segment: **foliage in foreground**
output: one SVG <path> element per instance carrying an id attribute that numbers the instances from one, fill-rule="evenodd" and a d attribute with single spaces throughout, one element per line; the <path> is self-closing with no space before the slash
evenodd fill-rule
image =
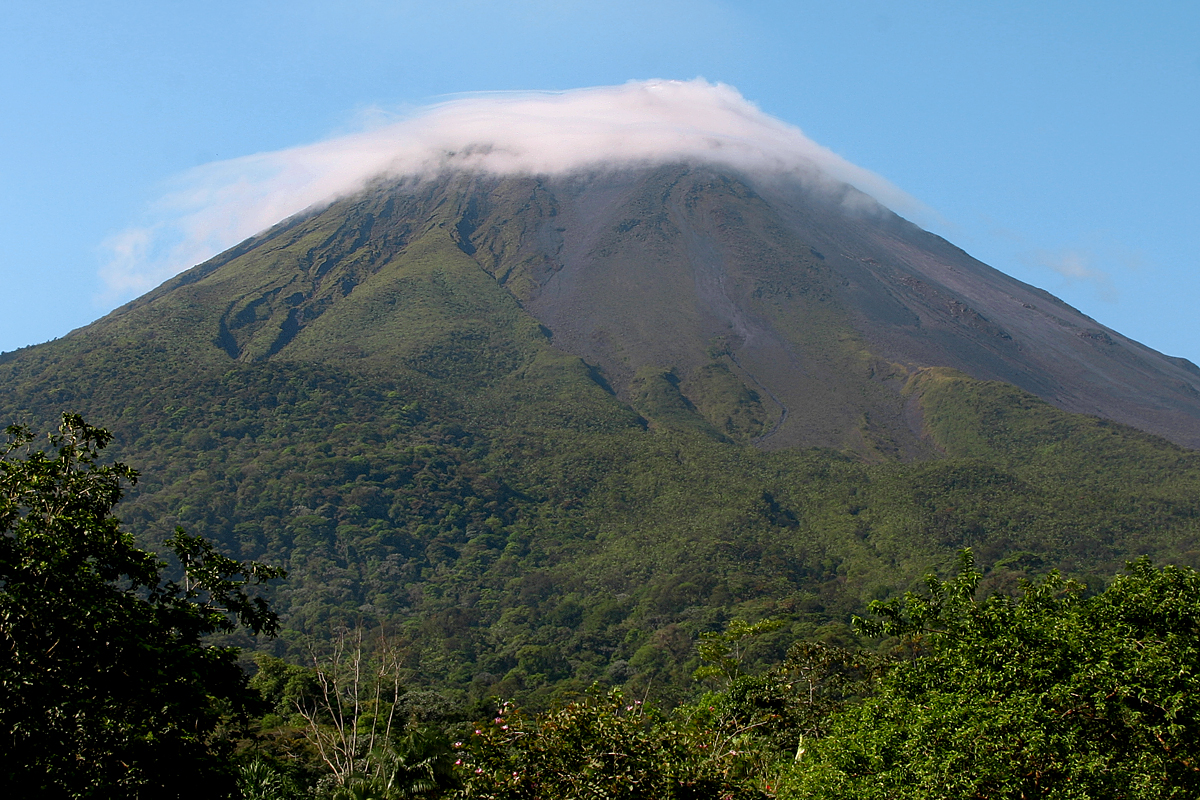
<path id="1" fill-rule="evenodd" d="M 928 596 L 909 595 L 874 607 L 881 621 L 864 626 L 871 632 L 898 636 L 919 654 L 915 658 L 896 661 L 877 683 L 871 696 L 834 717 L 829 733 L 797 768 L 788 798 L 944 798 L 1101 798 L 1105 800 L 1197 797 L 1200 792 L 1200 576 L 1194 570 L 1169 566 L 1157 570 L 1145 558 L 1131 563 L 1104 593 L 1087 599 L 1082 586 L 1055 575 L 1025 586 L 1020 596 L 975 597 L 980 577 L 967 554 L 959 576 L 946 584 L 930 579 Z"/>
<path id="2" fill-rule="evenodd" d="M 243 564 L 218 554 L 207 542 L 179 531 L 166 544 L 185 568 L 184 584 L 164 578 L 164 563 L 138 547 L 110 513 L 125 484 L 135 482 L 137 474 L 123 464 L 101 465 L 97 457 L 111 436 L 72 415 L 64 415 L 59 433 L 50 437 L 48 452 L 34 448 L 32 434 L 19 427 L 8 428 L 9 442 L 0 455 L 0 753 L 0 783 L 39 796 L 131 796 L 151 788 L 161 796 L 221 796 L 233 787 L 221 729 L 254 709 L 255 696 L 232 648 L 205 646 L 202 637 L 243 627 L 273 635 L 277 626 L 274 614 L 245 588 L 282 574 L 259 564 Z"/>
<path id="3" fill-rule="evenodd" d="M 700 678 L 717 683 L 713 690 L 669 713 L 601 687 L 535 715 L 505 703 L 493 718 L 461 734 L 452 749 L 457 781 L 418 782 L 368 752 L 363 760 L 374 777 L 348 781 L 340 796 L 487 798 L 491 800 L 532 800 L 536 798 L 772 798 L 807 800 L 842 798 L 933 800 L 956 798 L 1098 800 L 1190 798 L 1200 793 L 1200 577 L 1193 569 L 1135 561 L 1103 593 L 1088 597 L 1085 588 L 1054 573 L 1011 594 L 978 595 L 981 577 L 966 550 L 958 576 L 945 582 L 929 577 L 926 592 L 874 604 L 876 622 L 858 621 L 865 634 L 887 637 L 893 648 L 887 657 L 804 640 L 794 644 L 784 662 L 756 675 L 746 671 L 743 657 L 754 636 L 768 635 L 774 623 L 740 623 L 702 641 Z M 369 793 L 388 780 L 395 791 Z"/>
<path id="4" fill-rule="evenodd" d="M 802 800 L 833 798 L 1029 798 L 1162 800 L 1200 795 L 1200 575 L 1189 568 L 1134 562 L 1099 595 L 1054 573 L 1011 594 L 985 592 L 968 550 L 956 579 L 927 579 L 927 592 L 872 605 L 878 622 L 858 622 L 864 635 L 889 637 L 896 647 L 887 658 L 802 639 L 777 666 L 756 673 L 746 661 L 757 639 L 781 633 L 776 621 L 736 622 L 698 642 L 699 677 L 713 690 L 669 713 L 601 688 L 536 715 L 506 704 L 490 721 L 459 732 L 452 715 L 428 712 L 436 703 L 401 685 L 401 653 L 388 646 L 365 649 L 362 637 L 308 669 L 265 657 L 251 686 L 230 649 L 205 645 L 203 636 L 239 628 L 273 633 L 276 619 L 246 588 L 279 572 L 225 558 L 203 540 L 178 532 L 167 544 L 184 567 L 183 585 L 164 578 L 164 564 L 135 546 L 110 513 L 134 471 L 97 462 L 109 435 L 67 415 L 48 452 L 35 449 L 28 432 L 14 428 L 0 462 L 0 741 L 5 756 L 0 780 L 51 796 L 127 796 L 151 790 L 165 796 L 297 797 L 311 789 L 328 798 L 782 798 Z M 261 724 L 267 744 L 243 752 L 237 788 L 229 726 L 254 709 L 257 688 L 276 704 Z"/>
<path id="5" fill-rule="evenodd" d="M 1103 594 L 1087 597 L 1083 586 L 1053 574 L 1011 595 L 976 597 L 981 577 L 966 550 L 959 576 L 945 583 L 929 577 L 926 592 L 873 605 L 877 622 L 858 621 L 864 633 L 892 637 L 897 646 L 888 660 L 802 642 L 794 647 L 786 662 L 760 675 L 744 675 L 730 655 L 750 625 L 704 642 L 708 662 L 725 674 L 725 687 L 667 716 L 624 701 L 619 694 L 593 696 L 531 719 L 510 708 L 475 733 L 462 760 L 467 772 L 463 796 L 492 798 L 729 797 L 776 796 L 790 800 L 821 800 L 837 798 L 943 800 L 962 798 L 1096 800 L 1190 798 L 1200 794 L 1200 574 L 1185 567 L 1154 568 L 1145 558 L 1131 563 Z"/>
<path id="6" fill-rule="evenodd" d="M 764 775 L 760 752 L 726 731 L 693 725 L 684 713 L 667 717 L 637 701 L 628 701 L 617 689 L 606 693 L 594 690 L 583 698 L 532 718 L 510 706 L 503 706 L 495 720 L 476 729 L 469 743 L 459 742 L 464 783 L 459 797 L 493 800 L 533 800 L 537 798 L 659 798 L 666 800 L 721 797 L 737 800 L 765 797 L 760 781 Z"/>

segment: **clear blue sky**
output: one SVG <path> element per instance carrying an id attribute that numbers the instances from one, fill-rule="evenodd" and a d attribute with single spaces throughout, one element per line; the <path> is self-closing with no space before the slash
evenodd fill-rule
<path id="1" fill-rule="evenodd" d="M 0 38 L 0 275 L 3 287 L 0 351 L 61 337 L 130 298 L 108 295 L 98 273 L 107 256 L 102 243 L 140 220 L 180 173 L 200 164 L 307 143 L 355 130 L 374 109 L 402 112 L 464 91 L 593 87 L 647 78 L 706 79 L 733 85 L 766 112 L 802 128 L 812 139 L 894 183 L 941 214 L 934 230 L 998 269 L 1051 291 L 1110 327 L 1169 354 L 1200 362 L 1200 154 L 1200 2 L 961 2 L 711 0 L 586 2 L 374 1 L 44 2 L 18 0 L 6 7 Z"/>

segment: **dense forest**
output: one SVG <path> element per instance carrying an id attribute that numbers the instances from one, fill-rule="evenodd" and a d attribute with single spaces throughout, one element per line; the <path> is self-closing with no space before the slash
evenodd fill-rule
<path id="1" fill-rule="evenodd" d="M 307 641 L 363 619 L 386 620 L 406 642 L 410 669 L 420 682 L 474 696 L 547 697 L 557 690 L 580 691 L 598 680 L 670 701 L 695 667 L 691 641 L 738 618 L 780 617 L 790 625 L 772 637 L 779 658 L 789 637 L 848 636 L 847 619 L 870 601 L 904 592 L 929 569 L 946 569 L 966 546 L 988 567 L 987 587 L 1006 588 L 1057 567 L 1099 587 L 1132 555 L 1194 566 L 1200 511 L 1196 454 L 1118 425 L 1059 411 L 1010 387 L 939 373 L 921 377 L 928 427 L 946 456 L 929 461 L 869 463 L 854 455 L 820 450 L 763 452 L 664 424 L 648 430 L 617 404 L 575 428 L 544 425 L 536 405 L 526 404 L 527 423 L 465 428 L 439 408 L 403 401 L 403 392 L 386 384 L 364 388 L 315 367 L 247 367 L 176 388 L 177 401 L 116 414 L 114 451 L 145 475 L 118 513 L 144 549 L 156 550 L 177 526 L 217 543 L 228 555 L 281 566 L 292 576 L 269 594 L 284 630 L 267 652 L 292 659 L 305 653 Z"/>
<path id="2" fill-rule="evenodd" d="M 493 692 L 469 697 L 412 683 L 411 646 L 403 632 L 357 618 L 295 662 L 260 653 L 248 671 L 237 663 L 237 650 L 210 637 L 238 629 L 271 636 L 279 622 L 255 587 L 284 577 L 280 570 L 223 556 L 207 541 L 179 530 L 165 543 L 176 569 L 136 546 L 111 511 L 138 473 L 100 457 L 111 436 L 68 414 L 46 448 L 24 429 L 11 428 L 1 468 L 0 634 L 6 643 L 0 669 L 0 731 L 5 749 L 4 781 L 52 796 L 82 796 L 302 797 L 672 798 L 1192 797 L 1198 789 L 1200 574 L 1187 567 L 1158 568 L 1140 558 L 1099 592 L 1052 571 L 1043 578 L 987 587 L 969 549 L 960 550 L 956 571 L 947 581 L 929 574 L 922 589 L 871 604 L 870 614 L 843 631 L 810 627 L 806 636 L 793 618 L 739 616 L 691 641 L 676 662 L 696 666 L 663 702 L 612 673 L 577 692 L 561 682 L 551 702 L 521 707 Z"/>

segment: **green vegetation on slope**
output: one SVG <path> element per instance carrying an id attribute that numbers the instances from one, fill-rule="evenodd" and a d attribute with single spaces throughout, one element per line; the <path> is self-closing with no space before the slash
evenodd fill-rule
<path id="1" fill-rule="evenodd" d="M 783 448 L 768 453 L 747 444 L 777 423 L 778 408 L 743 379 L 729 347 L 711 340 L 697 344 L 702 362 L 689 376 L 651 367 L 637 373 L 625 403 L 592 365 L 559 350 L 505 282 L 550 267 L 530 256 L 531 229 L 503 191 L 489 208 L 459 208 L 463 196 L 431 184 L 406 193 L 380 191 L 340 202 L 333 211 L 291 221 L 68 338 L 0 357 L 0 415 L 36 428 L 51 425 L 65 407 L 113 430 L 117 455 L 147 472 L 122 515 L 142 547 L 155 547 L 178 525 L 217 543 L 231 556 L 281 565 L 293 578 L 271 596 L 284 626 L 273 652 L 291 655 L 359 617 L 387 622 L 404 636 L 411 680 L 446 687 L 466 698 L 515 697 L 536 702 L 599 682 L 672 699 L 687 689 L 696 637 L 739 617 L 785 619 L 761 657 L 779 656 L 789 638 L 849 639 L 848 616 L 869 602 L 904 590 L 967 545 L 992 566 L 986 586 L 1004 588 L 1056 566 L 1096 584 L 1131 555 L 1196 564 L 1200 508 L 1198 455 L 1118 425 L 1064 413 L 1010 387 L 935 370 L 916 373 L 904 395 L 887 387 L 900 368 L 874 363 L 832 307 L 818 258 L 803 257 L 772 285 L 739 285 L 784 335 L 819 351 L 812 368 L 857 378 L 827 387 L 807 409 L 792 401 L 789 419 L 817 419 L 868 374 L 855 402 L 840 408 L 838 441 L 862 440 L 858 451 Z M 880 391 L 923 417 L 927 441 L 887 442 L 896 420 L 876 421 L 860 410 Z M 726 228 L 741 225 L 729 207 L 690 203 L 685 192 L 678 208 L 654 217 L 658 236 L 676 221 L 723 214 Z M 552 203 L 535 192 L 538 219 L 554 217 Z M 817 331 L 802 326 L 805 314 L 822 319 Z"/>
<path id="2" fill-rule="evenodd" d="M 772 641 L 815 636 L 846 640 L 846 619 L 869 601 L 905 590 L 929 567 L 949 564 L 956 550 L 968 545 L 994 566 L 985 581 L 1001 589 L 1057 565 L 1083 577 L 1104 575 L 1131 554 L 1195 563 L 1200 477 L 1196 455 L 1139 433 L 1041 406 L 1040 448 L 1008 455 L 997 451 L 909 464 L 868 464 L 826 450 L 763 452 L 686 430 L 645 426 L 617 401 L 597 404 L 604 414 L 554 413 L 554 399 L 509 404 L 501 426 L 491 405 L 518 380 L 493 383 L 484 399 L 419 394 L 408 385 L 329 366 L 276 362 L 238 365 L 160 390 L 124 391 L 114 382 L 89 405 L 114 423 L 121 458 L 143 464 L 147 476 L 121 515 L 148 548 L 180 526 L 218 542 L 228 554 L 285 566 L 293 577 L 272 596 L 285 626 L 276 653 L 301 652 L 305 641 L 361 617 L 395 623 L 408 643 L 410 678 L 473 696 L 521 697 L 581 689 L 596 680 L 671 697 L 686 687 L 695 636 L 740 617 L 780 616 L 790 623 Z M 939 402 L 963 418 L 986 417 L 1012 405 L 1009 388 L 954 379 L 949 396 L 926 396 L 926 416 L 936 418 Z M 587 395 L 587 370 L 547 369 L 552 380 Z"/>
<path id="3" fill-rule="evenodd" d="M 0 457 L 0 751 L 0 787 L 43 797 L 139 796 L 147 791 L 170 797 L 220 797 L 234 788 L 230 731 L 260 709 L 234 651 L 205 641 L 211 635 L 245 626 L 255 633 L 276 631 L 276 618 L 261 599 L 248 596 L 245 587 L 282 576 L 276 569 L 234 561 L 214 551 L 210 544 L 179 530 L 165 545 L 185 565 L 187 578 L 180 584 L 163 578 L 164 563 L 135 545 L 110 512 L 137 473 L 120 463 L 102 467 L 96 460 L 109 435 L 65 414 L 60 429 L 41 450 L 29 432 L 12 426 Z"/>
<path id="4" fill-rule="evenodd" d="M 963 551 L 958 575 L 944 582 L 930 575 L 923 590 L 872 605 L 874 621 L 856 621 L 868 636 L 888 636 L 880 653 L 803 640 L 792 642 L 785 656 L 759 670 L 747 669 L 752 655 L 783 621 L 735 622 L 701 639 L 696 677 L 711 686 L 668 712 L 616 690 L 591 689 L 537 714 L 504 702 L 476 722 L 456 721 L 419 692 L 407 691 L 392 681 L 397 653 L 381 635 L 373 656 L 360 661 L 354 635 L 344 655 L 301 669 L 264 657 L 256 681 L 280 712 L 266 716 L 256 767 L 285 752 L 273 774 L 293 776 L 293 788 L 269 797 L 302 796 L 296 764 L 324 762 L 326 774 L 316 782 L 330 797 L 523 798 L 725 798 L 803 800 L 842 798 L 1135 800 L 1193 797 L 1197 790 L 1199 671 L 1200 575 L 1191 569 L 1134 561 L 1098 596 L 1055 573 L 1023 584 L 1016 593 L 983 593 L 969 551 Z M 316 745 L 322 757 L 288 742 L 288 714 L 302 741 Z M 339 696 L 359 701 L 336 704 L 329 695 L 333 686 Z M 354 736 L 374 744 L 353 746 Z"/>

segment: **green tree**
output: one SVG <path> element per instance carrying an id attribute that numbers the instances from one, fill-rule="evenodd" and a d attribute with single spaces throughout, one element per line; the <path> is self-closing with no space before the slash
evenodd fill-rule
<path id="1" fill-rule="evenodd" d="M 237 661 L 237 649 L 204 644 L 204 636 L 245 626 L 255 633 L 275 634 L 277 620 L 263 600 L 248 593 L 248 586 L 282 576 L 282 571 L 255 563 L 243 564 L 217 553 L 208 542 L 179 531 L 165 544 L 184 567 L 182 583 L 164 578 L 166 564 L 137 547 L 110 512 L 138 474 L 121 463 L 102 465 L 98 456 L 112 436 L 73 415 L 64 415 L 59 432 L 50 436 L 48 450 L 38 449 L 29 430 L 11 426 L 0 460 L 0 753 L 0 782 L 38 797 L 135 796 L 152 792 L 160 797 L 221 796 L 233 791 L 234 781 L 220 734 L 224 726 L 248 712 L 256 697 Z"/>
<path id="2" fill-rule="evenodd" d="M 1087 599 L 1083 586 L 1054 575 L 1025 585 L 1019 597 L 1000 595 L 975 598 L 980 578 L 967 552 L 958 577 L 946 583 L 929 578 L 927 595 L 911 594 L 873 607 L 880 621 L 863 625 L 865 632 L 903 637 L 915 657 L 895 661 L 869 698 L 837 715 L 827 736 L 801 760 L 791 796 L 807 798 L 1043 798 L 1151 800 L 1200 797 L 1200 576 L 1193 570 L 1169 566 L 1157 570 L 1145 559 L 1131 563 L 1104 593 Z"/>
<path id="3" fill-rule="evenodd" d="M 696 800 L 721 797 L 730 800 L 759 800 L 765 796 L 758 784 L 761 776 L 752 770 L 758 766 L 755 754 L 743 751 L 735 740 L 721 732 L 691 725 L 685 718 L 672 719 L 637 701 L 627 702 L 618 689 L 603 693 L 594 686 L 585 697 L 531 717 L 506 703 L 492 722 L 479 724 L 469 742 L 456 742 L 461 754 L 459 767 L 465 783 L 456 797 L 492 800 L 541 800 L 545 798 L 571 798 L 575 800 L 639 800 L 644 797 L 665 800 Z"/>
<path id="4" fill-rule="evenodd" d="M 712 679 L 727 685 L 745 674 L 743 664 L 749 647 L 759 637 L 786 625 L 785 620 L 767 619 L 751 624 L 742 619 L 733 619 L 724 631 L 702 633 L 696 646 L 697 654 L 704 663 L 692 674 L 697 680 Z"/>
<path id="5" fill-rule="evenodd" d="M 447 735 L 436 728 L 426 727 L 412 729 L 370 752 L 359 763 L 359 770 L 329 794 L 330 800 L 400 800 L 408 798 L 440 798 L 459 784 L 455 763 L 455 752 Z"/>

